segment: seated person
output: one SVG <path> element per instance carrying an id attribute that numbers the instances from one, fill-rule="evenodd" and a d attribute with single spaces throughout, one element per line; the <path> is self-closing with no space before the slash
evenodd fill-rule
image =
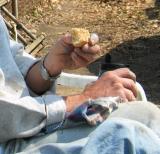
<path id="1" fill-rule="evenodd" d="M 9 40 L 9 34 L 2 18 L 0 15 L 0 143 L 1 141 L 0 147 L 1 153 L 48 153 L 80 153 L 87 142 L 89 137 L 86 137 L 97 127 L 91 127 L 87 125 L 60 130 L 57 129 L 66 117 L 66 113 L 69 113 L 89 99 L 96 99 L 100 97 L 119 96 L 123 102 L 133 101 L 136 100 L 137 92 L 135 83 L 136 77 L 134 73 L 127 68 L 119 69 L 105 73 L 96 81 L 86 86 L 83 92 L 77 95 L 63 96 L 58 96 L 52 92 L 48 94 L 56 79 L 63 69 L 73 69 L 86 66 L 86 65 L 95 60 L 101 49 L 97 44 L 86 44 L 81 48 L 75 48 L 71 43 L 71 36 L 67 34 L 57 41 L 57 43 L 53 46 L 51 50 L 42 60 L 38 60 L 25 53 L 22 45 Z M 32 91 L 38 96 L 31 96 Z"/>

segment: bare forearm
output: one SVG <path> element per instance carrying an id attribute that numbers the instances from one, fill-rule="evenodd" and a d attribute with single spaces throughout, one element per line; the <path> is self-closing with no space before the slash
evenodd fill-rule
<path id="1" fill-rule="evenodd" d="M 49 89 L 51 85 L 51 82 L 43 79 L 40 73 L 40 62 L 37 62 L 36 64 L 31 67 L 27 74 L 26 78 L 26 82 L 29 88 L 33 91 L 38 94 L 42 94 L 43 93 Z"/>
<path id="2" fill-rule="evenodd" d="M 38 94 L 42 94 L 43 93 L 49 89 L 51 85 L 51 82 L 49 81 L 44 80 L 41 76 L 39 66 L 40 68 L 40 62 L 39 62 L 32 66 L 32 67 L 29 71 L 26 78 L 26 82 L 27 84 L 30 88 L 31 89 L 36 93 Z M 87 97 L 82 94 L 76 94 L 78 95 L 65 96 L 64 99 L 66 104 L 67 110 L 67 112 L 69 112 L 73 111 L 76 107 L 80 105 L 88 99 Z"/>
<path id="3" fill-rule="evenodd" d="M 73 95 L 64 97 L 65 102 L 66 104 L 67 112 L 71 112 L 72 111 L 77 107 L 82 104 L 89 99 L 89 98 L 82 94 L 76 94 L 78 95 Z"/>
<path id="4" fill-rule="evenodd" d="M 55 58 L 50 58 L 49 53 L 46 57 L 31 67 L 27 74 L 26 78 L 26 82 L 29 88 L 30 86 L 31 90 L 38 94 L 41 94 L 48 90 L 53 83 L 53 82 L 50 81 L 50 79 L 46 79 L 42 77 L 42 72 L 41 74 L 42 68 L 42 64 L 44 69 L 45 68 L 48 73 L 49 76 L 55 78 L 61 73 L 62 69 L 60 66 L 61 63 Z"/>

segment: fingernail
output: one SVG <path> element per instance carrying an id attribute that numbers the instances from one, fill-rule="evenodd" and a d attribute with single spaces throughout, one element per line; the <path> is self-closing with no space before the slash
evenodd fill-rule
<path id="1" fill-rule="evenodd" d="M 95 33 L 91 33 L 90 39 L 92 44 L 94 45 L 95 44 L 99 42 L 99 38 L 97 34 Z"/>
<path id="2" fill-rule="evenodd" d="M 68 31 L 65 35 L 67 37 L 71 37 L 71 35 Z"/>
<path id="3" fill-rule="evenodd" d="M 72 42 L 72 38 L 70 33 L 68 31 L 65 35 L 65 42 L 70 44 Z"/>

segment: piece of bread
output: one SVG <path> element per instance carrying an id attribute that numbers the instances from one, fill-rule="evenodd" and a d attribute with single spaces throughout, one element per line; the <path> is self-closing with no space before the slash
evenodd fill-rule
<path id="1" fill-rule="evenodd" d="M 87 43 L 88 43 L 90 36 L 90 34 L 88 30 L 81 28 L 72 28 L 71 31 L 72 40 L 72 44 L 76 47 L 81 47 Z"/>

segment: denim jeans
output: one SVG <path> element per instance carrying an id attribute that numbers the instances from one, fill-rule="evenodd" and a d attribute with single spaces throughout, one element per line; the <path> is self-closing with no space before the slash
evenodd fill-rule
<path id="1" fill-rule="evenodd" d="M 82 154 L 91 154 L 89 153 L 96 154 L 160 154 L 160 138 L 150 129 L 144 125 L 138 122 L 131 120 L 120 118 L 114 118 L 107 121 L 106 121 L 100 126 L 96 129 L 90 137 L 87 144 L 85 146 L 82 151 Z"/>
<path id="2" fill-rule="evenodd" d="M 15 142 L 17 147 L 16 149 L 24 149 L 18 154 L 77 154 L 160 154 L 160 139 L 152 130 L 141 123 L 136 121 L 122 118 L 112 118 L 107 120 L 100 125 L 96 129 L 92 127 L 83 126 L 66 130 L 60 131 L 55 132 L 46 136 L 34 138 L 34 137 L 27 140 L 20 140 Z"/>

